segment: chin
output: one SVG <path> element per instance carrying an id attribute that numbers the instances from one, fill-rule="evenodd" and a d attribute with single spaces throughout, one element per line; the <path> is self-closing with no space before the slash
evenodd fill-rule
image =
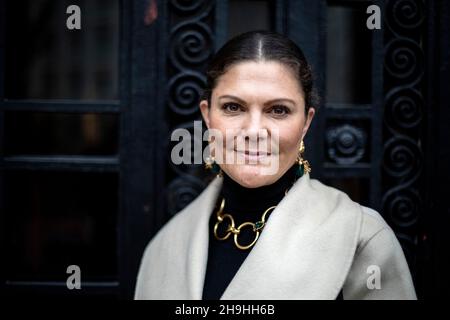
<path id="1" fill-rule="evenodd" d="M 252 165 L 239 165 L 239 168 L 226 168 L 229 170 L 225 170 L 226 174 L 242 186 L 248 188 L 256 188 L 260 187 L 274 183 L 277 179 L 277 175 L 271 175 L 263 174 L 264 170 L 262 166 Z"/>

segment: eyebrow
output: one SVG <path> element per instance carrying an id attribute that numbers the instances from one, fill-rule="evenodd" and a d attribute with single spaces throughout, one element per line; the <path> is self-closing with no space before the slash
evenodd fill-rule
<path id="1" fill-rule="evenodd" d="M 264 103 L 266 104 L 270 104 L 278 102 L 289 102 L 293 104 L 294 105 L 296 105 L 294 100 L 293 100 L 286 98 L 276 98 L 278 99 L 273 99 L 266 102 Z M 235 100 L 239 102 L 239 103 L 246 104 L 246 102 L 242 99 L 236 96 L 230 95 L 223 95 L 218 98 L 219 100 L 224 99 L 226 98 Z"/>

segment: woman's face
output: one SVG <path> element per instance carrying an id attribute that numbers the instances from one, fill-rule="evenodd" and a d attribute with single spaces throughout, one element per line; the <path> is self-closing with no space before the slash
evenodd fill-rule
<path id="1" fill-rule="evenodd" d="M 200 106 L 202 114 L 208 128 L 218 130 L 223 138 L 221 148 L 223 159 L 223 163 L 218 162 L 222 170 L 230 177 L 242 186 L 249 188 L 255 188 L 274 183 L 295 163 L 301 141 L 306 134 L 314 114 L 314 109 L 310 108 L 306 117 L 303 92 L 298 81 L 289 68 L 278 62 L 270 61 L 252 62 L 240 62 L 231 66 L 226 73 L 219 77 L 215 88 L 213 89 L 210 107 L 205 99 L 201 101 Z M 267 170 L 269 162 L 272 170 Z"/>

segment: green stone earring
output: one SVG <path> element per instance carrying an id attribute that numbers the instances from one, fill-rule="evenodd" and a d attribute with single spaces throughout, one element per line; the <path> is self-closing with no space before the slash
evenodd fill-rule
<path id="1" fill-rule="evenodd" d="M 215 161 L 214 157 L 210 156 L 205 159 L 205 169 L 209 170 L 215 174 L 219 177 L 221 177 L 223 176 L 222 171 L 220 167 Z"/>
<path id="2" fill-rule="evenodd" d="M 220 167 L 216 162 L 214 157 L 210 155 L 205 160 L 205 169 L 208 170 L 209 170 L 215 174 L 216 174 L 217 177 L 222 177 L 223 175 L 222 171 Z M 208 143 L 209 145 L 213 142 L 212 141 L 211 137 L 208 137 Z"/>

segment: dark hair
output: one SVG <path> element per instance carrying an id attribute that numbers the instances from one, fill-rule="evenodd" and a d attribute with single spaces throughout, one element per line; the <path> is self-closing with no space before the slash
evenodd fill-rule
<path id="1" fill-rule="evenodd" d="M 301 85 L 304 96 L 305 104 L 305 114 L 311 106 L 317 107 L 318 98 L 313 89 L 313 79 L 311 67 L 308 63 L 301 49 L 290 39 L 280 34 L 270 31 L 251 31 L 239 35 L 233 38 L 220 48 L 209 63 L 206 73 L 207 77 L 206 87 L 204 89 L 202 99 L 207 100 L 210 107 L 212 91 L 217 84 L 218 78 L 225 73 L 234 64 L 245 61 L 258 61 L 262 60 L 269 61 L 276 61 L 282 63 L 291 69 Z"/>

